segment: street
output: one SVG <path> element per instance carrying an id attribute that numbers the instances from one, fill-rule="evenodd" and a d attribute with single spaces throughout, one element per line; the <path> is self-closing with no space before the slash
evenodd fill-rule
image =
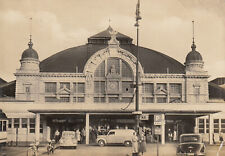
<path id="1" fill-rule="evenodd" d="M 80 145 L 75 149 L 56 149 L 54 154 L 51 155 L 56 156 L 75 156 L 73 155 L 85 156 L 130 156 L 132 155 L 131 151 L 131 147 L 117 146 L 119 145 L 100 147 L 96 145 L 88 145 L 90 146 L 84 145 Z M 29 156 L 33 155 L 29 151 L 27 155 L 27 147 L 3 147 L 0 156 Z M 168 144 L 164 145 L 159 145 L 159 156 L 175 156 L 176 154 L 176 144 Z M 155 144 L 147 144 L 147 152 L 143 154 L 146 156 L 157 156 L 157 145 Z M 220 147 L 217 145 L 208 145 L 206 149 L 207 156 L 216 156 L 217 151 Z M 46 147 L 40 147 L 39 149 L 38 156 L 46 156 L 47 154 Z M 219 156 L 225 156 L 225 147 L 223 147 L 221 151 Z"/>

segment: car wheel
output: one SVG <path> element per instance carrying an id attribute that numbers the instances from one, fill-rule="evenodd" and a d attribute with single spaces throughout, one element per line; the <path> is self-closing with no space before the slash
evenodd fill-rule
<path id="1" fill-rule="evenodd" d="M 127 148 L 128 147 L 132 145 L 131 141 L 125 141 L 124 144 Z"/>
<path id="2" fill-rule="evenodd" d="M 105 145 L 105 141 L 103 140 L 99 140 L 98 143 L 100 147 L 103 147 Z"/>

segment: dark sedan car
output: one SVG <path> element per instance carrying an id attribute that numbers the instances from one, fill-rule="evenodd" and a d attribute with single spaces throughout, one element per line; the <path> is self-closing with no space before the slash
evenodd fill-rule
<path id="1" fill-rule="evenodd" d="M 200 134 L 182 134 L 180 137 L 180 142 L 177 148 L 177 156 L 205 156 L 205 146 L 203 142 L 202 143 L 202 138 Z"/>

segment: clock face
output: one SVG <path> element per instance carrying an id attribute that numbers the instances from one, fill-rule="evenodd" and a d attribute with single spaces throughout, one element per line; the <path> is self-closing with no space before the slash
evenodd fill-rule
<path id="1" fill-rule="evenodd" d="M 117 82 L 108 82 L 108 90 L 111 90 L 116 91 L 117 87 Z"/>

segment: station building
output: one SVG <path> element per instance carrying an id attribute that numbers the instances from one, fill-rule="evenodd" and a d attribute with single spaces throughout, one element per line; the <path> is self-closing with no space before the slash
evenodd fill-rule
<path id="1" fill-rule="evenodd" d="M 137 46 L 132 43 L 132 38 L 114 30 L 109 26 L 107 29 L 99 33 L 88 38 L 88 42 L 84 45 L 70 48 L 57 53 L 40 62 L 37 51 L 34 50 L 32 40 L 28 44 L 28 48 L 22 53 L 20 61 L 21 65 L 15 72 L 16 79 L 15 83 L 15 99 L 1 100 L 0 107 L 6 114 L 8 118 L 8 141 L 29 142 L 34 141 L 45 142 L 52 139 L 56 130 L 62 131 L 64 130 L 85 129 L 86 140 L 86 144 L 90 143 L 89 136 L 91 129 L 134 128 L 135 124 L 135 117 L 133 113 L 135 110 L 135 88 L 133 88 L 136 80 L 136 58 Z M 213 135 L 213 114 L 221 111 L 222 103 L 214 103 L 209 101 L 208 74 L 204 69 L 204 61 L 201 55 L 196 49 L 196 46 L 193 40 L 190 52 L 183 52 L 185 58 L 185 63 L 183 64 L 172 58 L 160 52 L 143 47 L 139 47 L 139 77 L 140 93 L 139 97 L 140 111 L 142 112 L 140 125 L 146 128 L 150 129 L 152 135 L 159 134 L 162 145 L 169 140 L 168 133 L 176 131 L 177 138 L 181 133 L 205 133 L 208 142 L 212 143 Z M 201 120 L 202 116 L 206 116 L 209 119 Z M 206 130 L 202 130 L 202 121 L 204 124 Z M 219 129 L 225 131 L 225 127 Z M 224 120 L 219 120 L 220 124 Z"/>

